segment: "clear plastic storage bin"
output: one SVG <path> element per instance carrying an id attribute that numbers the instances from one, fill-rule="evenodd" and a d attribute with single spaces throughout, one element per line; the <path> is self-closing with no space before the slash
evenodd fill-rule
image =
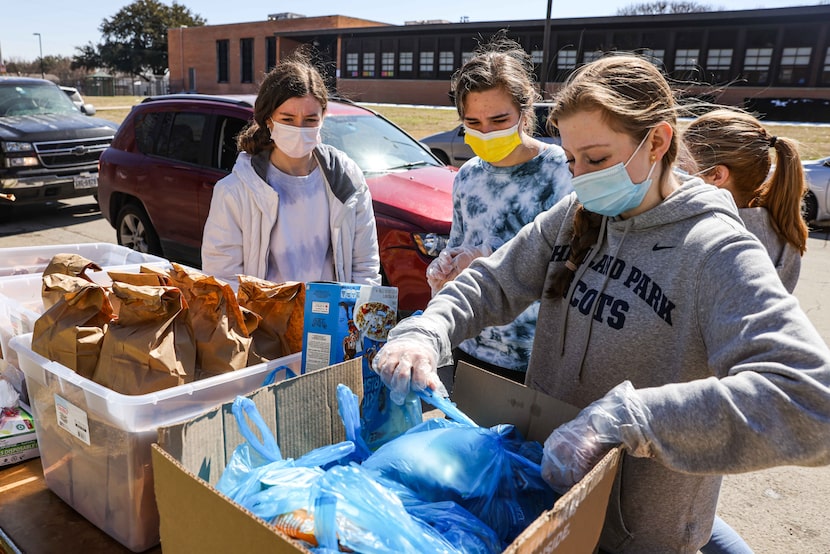
<path id="1" fill-rule="evenodd" d="M 0 250 L 0 277 L 19 275 L 38 274 L 42 273 L 54 255 L 64 253 L 78 254 L 96 263 L 101 267 L 166 262 L 164 258 L 149 254 L 141 253 L 126 247 L 109 243 L 81 243 L 75 244 L 4 248 Z"/>
<path id="2" fill-rule="evenodd" d="M 159 517 L 155 501 L 150 445 L 157 441 L 157 428 L 193 417 L 217 405 L 231 401 L 238 395 L 246 395 L 259 388 L 272 370 L 285 365 L 298 375 L 301 368 L 301 354 L 297 353 L 276 360 L 153 393 L 133 396 L 119 394 L 79 375 L 61 364 L 46 359 L 31 350 L 31 333 L 13 337 L 9 345 L 16 351 L 27 384 L 46 484 L 56 494 L 91 522 L 132 551 L 143 551 L 159 543 Z"/>
<path id="3" fill-rule="evenodd" d="M 20 385 L 23 378 L 19 371 L 19 365 L 16 354 L 9 346 L 10 339 L 15 336 L 33 332 L 35 322 L 44 312 L 41 293 L 42 285 L 42 271 L 34 274 L 0 277 L 0 359 L 0 374 L 7 378 L 25 398 L 25 392 Z M 137 273 L 142 264 L 166 269 L 171 267 L 169 262 L 165 259 L 138 253 L 128 249 L 123 249 L 139 256 L 149 256 L 146 261 L 129 265 L 102 265 L 103 271 L 88 271 L 87 275 L 95 282 L 103 286 L 111 286 L 112 282 L 106 271 L 132 272 Z M 52 254 L 71 252 L 74 247 L 87 245 L 70 245 L 61 247 Z M 124 261 L 128 256 L 110 257 L 107 261 Z M 9 250 L 26 250 L 24 249 L 0 249 L 0 258 Z M 77 252 L 90 260 L 90 252 Z M 101 265 L 102 256 L 95 261 Z M 124 248 L 114 245 L 106 245 L 117 248 Z M 102 248 L 99 253 L 107 250 Z"/>

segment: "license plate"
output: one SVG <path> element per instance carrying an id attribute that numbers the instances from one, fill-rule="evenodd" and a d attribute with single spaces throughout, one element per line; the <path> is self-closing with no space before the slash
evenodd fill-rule
<path id="1" fill-rule="evenodd" d="M 97 176 L 74 176 L 74 189 L 81 189 L 94 188 L 98 186 L 98 180 Z"/>

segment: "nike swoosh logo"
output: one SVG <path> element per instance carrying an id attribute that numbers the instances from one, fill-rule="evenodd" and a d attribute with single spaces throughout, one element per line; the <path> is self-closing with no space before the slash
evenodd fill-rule
<path id="1" fill-rule="evenodd" d="M 655 244 L 652 249 L 653 251 L 657 251 L 666 249 L 670 249 L 676 247 L 673 245 L 663 245 Z"/>

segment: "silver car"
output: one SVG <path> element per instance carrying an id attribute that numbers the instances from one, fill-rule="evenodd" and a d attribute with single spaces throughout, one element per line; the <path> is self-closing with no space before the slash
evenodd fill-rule
<path id="1" fill-rule="evenodd" d="M 96 111 L 92 104 L 87 104 L 79 92 L 75 87 L 64 86 L 60 86 L 60 88 L 72 101 L 75 106 L 83 113 L 90 116 L 95 115 Z"/>
<path id="2" fill-rule="evenodd" d="M 459 167 L 474 156 L 472 150 L 464 141 L 464 130 L 463 125 L 459 125 L 451 130 L 434 134 L 423 138 L 419 141 L 425 145 L 431 150 L 433 154 L 446 164 Z M 533 136 L 544 142 L 560 144 L 560 138 L 549 133 L 547 127 L 547 118 L 552 104 L 548 103 L 533 104 L 536 116 L 536 128 Z"/>
<path id="3" fill-rule="evenodd" d="M 830 221 L 830 157 L 820 159 L 803 161 L 803 166 L 808 187 L 803 203 L 803 211 L 804 217 L 808 224 Z"/>

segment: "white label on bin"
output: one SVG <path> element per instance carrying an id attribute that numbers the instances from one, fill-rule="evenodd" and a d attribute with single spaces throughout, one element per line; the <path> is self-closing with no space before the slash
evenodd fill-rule
<path id="1" fill-rule="evenodd" d="M 90 441 L 88 419 L 86 412 L 59 396 L 55 394 L 55 402 L 58 426 L 62 428 L 88 445 L 90 445 Z"/>

